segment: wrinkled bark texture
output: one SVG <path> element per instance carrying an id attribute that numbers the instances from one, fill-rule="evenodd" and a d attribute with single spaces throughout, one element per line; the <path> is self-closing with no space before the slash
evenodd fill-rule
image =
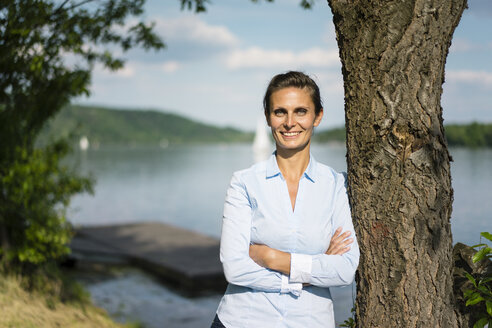
<path id="1" fill-rule="evenodd" d="M 453 33 L 467 4 L 465 0 L 328 0 L 333 13 L 344 78 L 349 191 L 352 213 L 361 250 L 361 257 L 357 277 L 356 321 L 358 327 L 436 327 L 451 328 L 460 326 L 460 318 L 455 312 L 452 271 L 453 267 L 450 219 L 453 195 L 450 178 L 450 157 L 445 140 L 440 103 L 446 58 Z"/>

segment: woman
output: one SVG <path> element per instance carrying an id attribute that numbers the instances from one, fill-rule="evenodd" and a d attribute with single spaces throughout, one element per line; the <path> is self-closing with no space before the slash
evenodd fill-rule
<path id="1" fill-rule="evenodd" d="M 300 72 L 289 72 L 274 76 L 267 89 L 264 99 L 265 116 L 276 144 L 276 150 L 270 158 L 247 169 L 234 173 L 225 199 L 220 254 L 226 279 L 230 283 L 220 303 L 212 327 L 335 327 L 332 299 L 328 287 L 351 284 L 358 264 L 359 252 L 352 223 L 345 184 L 345 176 L 316 161 L 310 153 L 311 138 L 314 127 L 318 126 L 323 116 L 319 87 L 311 78 Z"/>

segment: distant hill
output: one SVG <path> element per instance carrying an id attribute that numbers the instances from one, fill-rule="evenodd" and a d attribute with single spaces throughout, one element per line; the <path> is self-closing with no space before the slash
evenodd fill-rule
<path id="1" fill-rule="evenodd" d="M 73 133 L 78 137 L 86 136 L 91 145 L 161 145 L 191 143 L 215 143 L 252 142 L 254 134 L 229 127 L 222 128 L 197 122 L 175 114 L 150 110 L 122 110 L 100 107 L 73 105 L 65 108 L 53 119 L 49 121 L 39 138 L 39 142 L 43 143 L 51 136 L 66 136 Z M 474 123 L 467 124 L 452 124 L 444 126 L 449 146 L 476 147 L 492 147 L 492 123 Z M 345 127 L 314 132 L 313 140 L 317 142 L 345 142 Z"/>
<path id="2" fill-rule="evenodd" d="M 445 125 L 445 131 L 447 140 L 449 146 L 474 148 L 481 147 L 492 147 L 492 123 L 480 123 L 474 122 L 467 124 L 449 124 Z M 335 141 L 340 142 L 345 142 L 345 128 L 341 127 L 322 131 L 317 131 L 314 136 L 314 140 L 321 142 Z"/>
<path id="3" fill-rule="evenodd" d="M 174 114 L 150 110 L 122 110 L 88 106 L 73 105 L 65 108 L 53 119 L 48 122 L 40 138 L 41 143 L 52 136 L 66 136 L 73 132 L 79 137 L 86 136 L 91 145 L 121 144 L 126 145 L 160 145 L 191 143 L 242 142 L 251 142 L 254 134 L 227 127 L 222 128 L 197 122 L 187 118 Z"/>
<path id="4" fill-rule="evenodd" d="M 322 142 L 336 142 L 345 143 L 346 132 L 344 127 L 337 127 L 339 128 L 334 128 L 326 130 L 318 131 L 315 132 L 313 136 L 313 141 L 324 143 Z"/>
<path id="5" fill-rule="evenodd" d="M 480 123 L 474 122 L 466 125 L 450 124 L 445 126 L 446 135 L 449 145 L 456 146 L 460 146 L 473 148 L 482 147 L 492 147 L 492 123 Z"/>

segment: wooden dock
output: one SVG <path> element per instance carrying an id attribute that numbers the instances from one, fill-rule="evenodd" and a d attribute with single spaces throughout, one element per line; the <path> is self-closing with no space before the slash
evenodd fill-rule
<path id="1" fill-rule="evenodd" d="M 226 285 L 222 267 L 219 258 L 219 240 L 180 228 L 161 223 L 139 223 L 134 224 L 87 227 L 78 228 L 70 246 L 72 250 L 72 259 L 80 261 L 95 262 L 113 264 L 126 264 L 138 267 L 153 274 L 167 284 L 192 296 L 199 295 L 209 291 L 215 291 L 224 292 Z"/>

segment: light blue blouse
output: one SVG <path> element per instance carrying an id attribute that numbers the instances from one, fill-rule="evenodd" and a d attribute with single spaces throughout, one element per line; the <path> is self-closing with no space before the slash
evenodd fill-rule
<path id="1" fill-rule="evenodd" d="M 227 328 L 246 327 L 335 327 L 332 298 L 328 287 L 347 285 L 352 283 L 359 259 L 359 249 L 356 241 L 352 242 L 350 251 L 342 255 L 325 255 L 333 234 L 338 227 L 351 232 L 351 237 L 355 238 L 347 195 L 345 176 L 318 162 L 311 155 L 309 164 L 299 183 L 295 207 L 293 212 L 286 182 L 277 165 L 275 153 L 268 160 L 254 165 L 248 169 L 234 173 L 225 200 L 220 251 L 220 257 L 229 285 L 217 311 L 220 320 Z M 291 254 L 291 272 L 289 276 L 259 266 L 249 256 L 249 243 L 262 244 Z M 301 283 L 308 283 L 312 286 L 303 287 Z"/>

